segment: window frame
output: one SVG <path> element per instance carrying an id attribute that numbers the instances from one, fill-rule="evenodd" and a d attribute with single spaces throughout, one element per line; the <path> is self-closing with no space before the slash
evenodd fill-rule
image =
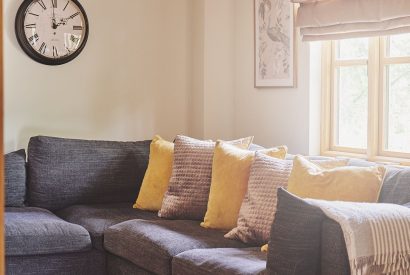
<path id="1" fill-rule="evenodd" d="M 320 150 L 322 155 L 331 156 L 342 156 L 366 159 L 371 161 L 407 164 L 410 162 L 410 153 L 389 151 L 385 146 L 388 132 L 387 111 L 387 65 L 396 64 L 410 64 L 410 57 L 390 57 L 386 55 L 387 43 L 387 37 L 374 37 L 369 39 L 369 54 L 368 59 L 341 60 L 337 60 L 336 55 L 336 41 L 328 41 L 322 42 L 322 71 L 321 124 L 321 135 Z M 368 120 L 367 149 L 362 149 L 338 146 L 335 141 L 335 127 L 337 127 L 337 88 L 336 68 L 350 65 L 368 65 Z"/>

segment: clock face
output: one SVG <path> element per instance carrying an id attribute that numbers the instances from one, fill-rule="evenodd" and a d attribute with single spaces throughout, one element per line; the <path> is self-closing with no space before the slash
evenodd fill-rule
<path id="1" fill-rule="evenodd" d="M 81 51 L 84 47 L 88 37 L 88 21 L 84 10 L 78 1 L 74 0 L 25 0 L 19 10 L 16 19 L 16 33 L 20 44 L 25 52 L 36 61 L 50 65 L 57 65 L 65 63 L 75 58 Z"/>

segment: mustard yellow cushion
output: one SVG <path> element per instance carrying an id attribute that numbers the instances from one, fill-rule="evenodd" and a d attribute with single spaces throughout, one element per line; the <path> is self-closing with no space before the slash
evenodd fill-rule
<path id="1" fill-rule="evenodd" d="M 157 135 L 153 139 L 150 146 L 149 164 L 144 177 L 138 197 L 133 207 L 144 210 L 157 211 L 161 209 L 161 207 L 164 195 L 167 190 L 173 166 L 174 144 L 161 138 L 161 137 Z"/>
<path id="2" fill-rule="evenodd" d="M 294 160 L 293 166 L 288 183 L 288 191 L 302 198 L 307 198 L 337 201 L 368 202 L 377 202 L 385 172 L 385 168 L 381 166 L 365 167 L 357 167 L 351 166 L 339 167 L 331 169 L 326 169 L 300 156 L 296 156 Z"/>
<path id="3" fill-rule="evenodd" d="M 239 211 L 246 192 L 250 173 L 250 168 L 253 162 L 255 153 L 251 151 L 240 149 L 232 145 L 218 141 L 215 147 L 212 168 L 212 177 L 209 197 L 207 211 L 205 215 L 204 220 L 201 224 L 201 227 L 225 230 L 229 230 L 236 227 Z M 259 151 L 265 154 L 274 157 L 284 159 L 287 152 L 286 146 L 283 146 Z"/>
<path id="4" fill-rule="evenodd" d="M 264 244 L 261 248 L 261 252 L 263 252 L 267 253 L 269 248 L 267 243 L 265 246 Z"/>

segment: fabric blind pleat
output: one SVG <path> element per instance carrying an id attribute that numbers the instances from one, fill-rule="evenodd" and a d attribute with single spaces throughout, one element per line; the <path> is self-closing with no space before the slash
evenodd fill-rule
<path id="1" fill-rule="evenodd" d="M 410 32 L 410 0 L 319 0 L 293 0 L 290 2 L 300 3 L 296 20 L 296 24 L 300 29 L 304 41 L 327 40 L 387 35 Z"/>

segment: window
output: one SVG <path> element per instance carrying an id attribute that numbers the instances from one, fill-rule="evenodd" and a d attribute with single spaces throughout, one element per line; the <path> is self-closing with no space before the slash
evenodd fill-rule
<path id="1" fill-rule="evenodd" d="M 323 60 L 324 78 L 323 82 L 322 119 L 322 153 L 326 155 L 337 155 L 342 154 L 380 161 L 408 161 L 410 157 L 410 34 L 404 34 L 387 37 L 371 38 L 349 39 L 324 43 L 323 52 Z"/>

